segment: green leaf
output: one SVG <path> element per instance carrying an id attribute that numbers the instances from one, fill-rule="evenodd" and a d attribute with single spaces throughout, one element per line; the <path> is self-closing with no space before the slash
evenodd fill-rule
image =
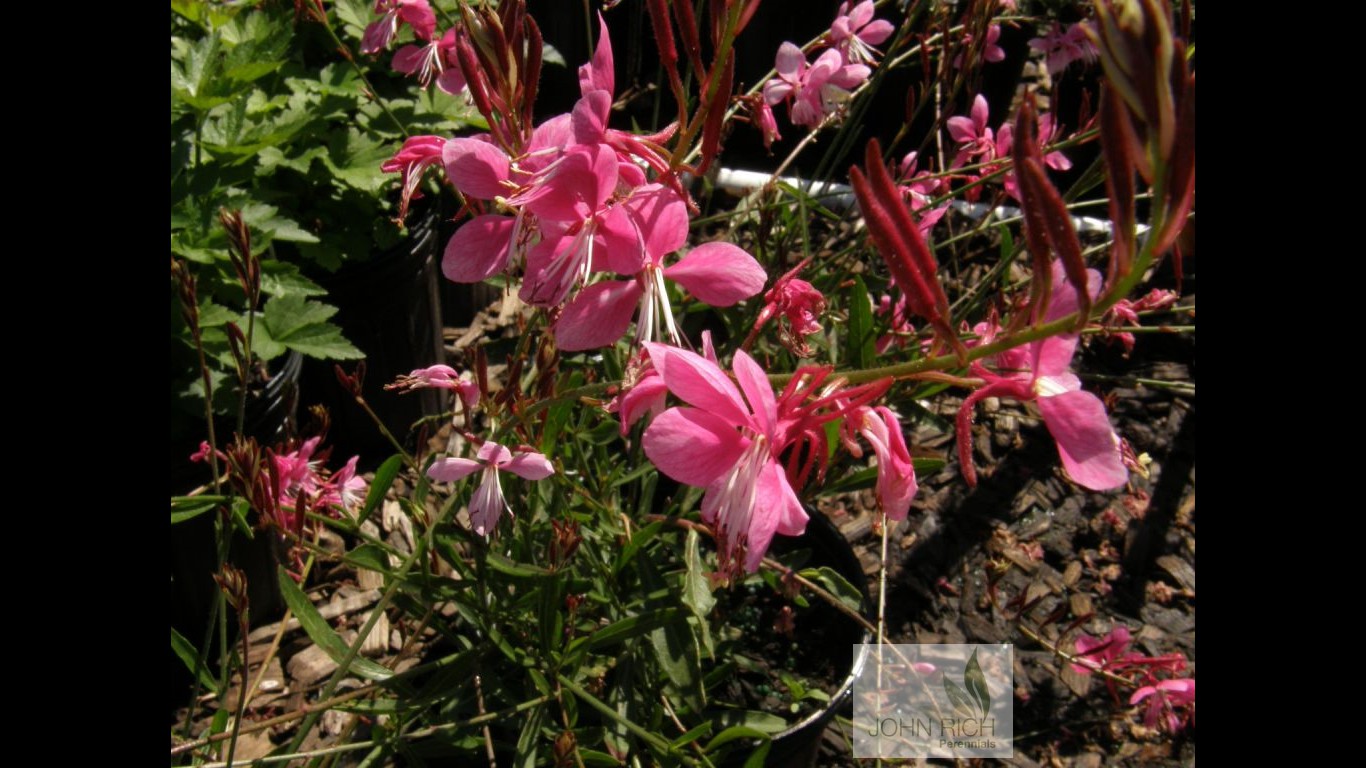
<path id="1" fill-rule="evenodd" d="M 224 501 L 224 497 L 172 497 L 170 517 L 172 525 L 189 520 L 213 509 Z"/>
<path id="2" fill-rule="evenodd" d="M 670 745 L 676 748 L 685 746 L 702 738 L 708 735 L 714 727 L 714 724 L 710 722 L 703 722 L 703 723 L 687 731 L 672 742 Z"/>
<path id="3" fill-rule="evenodd" d="M 391 568 L 387 552 L 377 544 L 367 543 L 359 546 L 344 555 L 344 561 L 362 568 L 382 573 L 388 572 Z"/>
<path id="4" fill-rule="evenodd" d="M 875 350 L 876 334 L 873 321 L 873 311 L 870 296 L 861 277 L 856 275 L 849 299 L 849 320 L 848 355 L 851 365 L 856 368 L 863 369 L 872 367 L 875 361 Z"/>
<path id="5" fill-rule="evenodd" d="M 728 726 L 708 746 L 709 750 L 734 727 L 741 727 L 757 732 L 761 735 L 769 735 L 781 732 L 790 725 L 785 719 L 770 713 L 750 710 L 730 710 L 725 712 L 718 718 L 720 722 Z"/>
<path id="6" fill-rule="evenodd" d="M 364 522 L 380 504 L 391 487 L 403 464 L 403 455 L 395 454 L 388 459 L 376 470 L 374 479 L 371 483 L 365 502 L 358 515 L 356 521 L 358 525 Z"/>
<path id="7" fill-rule="evenodd" d="M 702 686 L 701 655 L 696 636 L 687 621 L 672 621 L 650 633 L 650 640 L 656 659 L 668 678 L 673 693 L 694 713 L 701 713 L 706 706 L 705 693 Z"/>
<path id="8" fill-rule="evenodd" d="M 648 611 L 615 622 L 595 632 L 585 640 L 590 650 L 599 650 L 647 633 L 676 620 L 684 615 L 684 609 L 674 607 Z"/>
<path id="9" fill-rule="evenodd" d="M 716 602 L 712 592 L 710 581 L 705 573 L 699 547 L 700 537 L 696 529 L 689 529 L 685 542 L 685 562 L 687 569 L 685 578 L 682 602 L 689 607 L 697 618 L 705 622 Z"/>
<path id="10" fill-rule="evenodd" d="M 334 631 L 283 567 L 277 567 L 277 577 L 283 598 L 311 640 L 340 665 L 349 653 L 349 647 Z M 392 671 L 370 660 L 357 655 L 353 660 L 349 671 L 370 680 L 381 681 L 393 676 Z"/>
<path id="11" fill-rule="evenodd" d="M 333 172 L 336 178 L 348 186 L 370 194 L 378 192 L 396 177 L 381 170 L 381 165 L 393 155 L 393 148 L 389 144 L 370 137 L 353 128 L 345 134 L 335 137 L 330 145 L 330 152 L 322 157 L 323 161 Z"/>
<path id="12" fill-rule="evenodd" d="M 210 693 L 217 694 L 217 683 L 206 667 L 198 665 L 198 654 L 192 643 L 171 627 L 171 647 L 174 652 L 192 673 L 196 673 L 201 687 Z"/>
<path id="13" fill-rule="evenodd" d="M 276 343 L 315 358 L 346 360 L 363 358 L 364 354 L 342 336 L 340 329 L 327 320 L 338 311 L 334 307 L 311 301 L 299 296 L 287 296 L 273 299 L 266 304 L 263 315 L 264 325 L 271 339 Z"/>
<path id="14" fill-rule="evenodd" d="M 985 676 L 977 658 L 978 650 L 975 648 L 965 669 L 964 678 L 964 684 L 977 705 L 979 714 L 984 717 L 990 711 L 990 695 Z"/>
<path id="15" fill-rule="evenodd" d="M 552 571 L 536 566 L 516 562 L 501 554 L 494 552 L 489 552 L 486 557 L 486 564 L 494 570 L 509 576 L 524 578 L 543 578 L 555 575 Z"/>
<path id="16" fill-rule="evenodd" d="M 862 593 L 842 575 L 834 570 L 826 566 L 812 569 L 800 570 L 801 576 L 817 583 L 827 591 L 834 595 L 845 605 L 856 612 L 863 612 Z"/>
<path id="17" fill-rule="evenodd" d="M 709 752 L 723 745 L 739 739 L 751 739 L 768 740 L 770 732 L 747 726 L 736 725 L 725 729 L 715 736 L 706 746 L 704 751 Z M 787 725 L 784 720 L 784 727 Z"/>
<path id="18" fill-rule="evenodd" d="M 304 297 L 324 295 L 328 292 L 316 283 L 301 274 L 297 265 L 273 260 L 262 260 L 261 265 L 261 278 L 262 290 L 267 296 L 280 297 L 295 295 Z"/>

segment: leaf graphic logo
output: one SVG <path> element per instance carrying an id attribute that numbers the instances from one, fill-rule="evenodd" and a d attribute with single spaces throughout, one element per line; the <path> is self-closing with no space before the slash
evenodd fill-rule
<path id="1" fill-rule="evenodd" d="M 943 688 L 956 714 L 965 718 L 985 719 L 990 710 L 990 694 L 985 677 L 977 658 L 977 651 L 975 648 L 964 672 L 962 686 L 945 675 L 943 679 Z"/>

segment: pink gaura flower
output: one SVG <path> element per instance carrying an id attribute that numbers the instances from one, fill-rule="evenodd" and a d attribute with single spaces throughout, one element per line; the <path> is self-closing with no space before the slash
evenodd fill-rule
<path id="1" fill-rule="evenodd" d="M 438 39 L 434 39 L 424 45 L 407 45 L 396 51 L 392 61 L 393 70 L 412 76 L 417 75 L 421 85 L 424 89 L 435 79 L 439 88 L 445 92 L 454 95 L 466 90 L 466 83 L 455 52 L 456 44 L 456 32 L 453 27 Z"/>
<path id="2" fill-rule="evenodd" d="M 1069 170 L 1072 166 L 1070 159 L 1060 151 L 1046 151 L 1049 145 L 1058 140 L 1059 127 L 1052 112 L 1038 115 L 1036 136 L 1039 149 L 1046 167 L 1061 171 Z M 1001 158 L 1010 157 L 1013 146 L 1013 124 L 1007 121 L 996 134 L 995 156 Z M 1013 167 L 1002 177 L 1002 183 L 1007 194 L 1015 200 L 1020 200 L 1017 176 Z"/>
<path id="3" fill-rule="evenodd" d="M 1193 719 L 1195 707 L 1195 680 L 1190 678 L 1161 680 L 1155 684 L 1141 687 L 1129 699 L 1130 705 L 1137 705 L 1146 699 L 1148 703 L 1144 715 L 1144 724 L 1151 728 L 1163 728 L 1170 733 L 1175 733 Z"/>
<path id="4" fill-rule="evenodd" d="M 973 407 L 983 398 L 996 396 L 1036 402 L 1046 426 L 1057 444 L 1066 474 L 1077 484 L 1094 491 L 1112 490 L 1123 485 L 1129 477 L 1122 460 L 1119 438 L 1110 425 L 1103 402 L 1096 395 L 1081 389 L 1081 382 L 1069 369 L 1079 341 L 1078 334 L 1062 334 L 1004 352 L 995 359 L 1001 373 L 993 372 L 978 362 L 972 364 L 972 373 L 986 380 L 987 384 L 966 397 L 957 417 L 957 437 L 961 468 L 968 483 L 975 486 L 976 476 L 972 463 L 971 422 Z M 1051 322 L 1078 310 L 1077 292 L 1067 280 L 1060 261 L 1053 262 L 1053 293 L 1044 322 Z M 1088 270 L 1088 291 L 1094 296 L 1099 293 L 1102 277 L 1096 270 Z"/>
<path id="5" fill-rule="evenodd" d="M 894 303 L 890 295 L 881 295 L 875 314 L 887 317 L 889 332 L 879 337 L 875 345 L 876 354 L 882 355 L 894 346 L 901 349 L 914 340 L 915 329 L 909 320 L 910 315 L 905 294 L 901 292 Z"/>
<path id="6" fill-rule="evenodd" d="M 1074 23 L 1064 32 L 1059 22 L 1054 22 L 1048 32 L 1042 36 L 1031 39 L 1028 44 L 1031 48 L 1042 52 L 1045 56 L 1047 72 L 1051 75 L 1059 74 L 1075 61 L 1091 62 L 1098 58 L 1098 51 L 1087 33 L 1088 22 Z"/>
<path id="7" fill-rule="evenodd" d="M 1117 660 L 1123 657 L 1131 638 L 1130 631 L 1122 625 L 1113 628 L 1111 632 L 1097 639 L 1084 634 L 1078 636 L 1075 641 L 1075 657 L 1082 663 L 1074 663 L 1069 666 L 1078 674 L 1089 675 L 1094 671 L 1106 668 Z"/>
<path id="8" fill-rule="evenodd" d="M 989 162 L 998 158 L 997 145 L 993 131 L 988 125 L 989 106 L 984 96 L 979 94 L 975 96 L 969 117 L 957 116 L 948 119 L 947 124 L 950 136 L 961 146 L 951 166 L 955 168 L 965 165 L 974 158 L 978 158 L 980 162 Z"/>
<path id="9" fill-rule="evenodd" d="M 985 62 L 992 63 L 999 62 L 1005 59 L 1005 53 L 998 43 L 1001 32 L 1000 24 L 993 24 L 988 27 L 985 43 L 982 50 L 982 58 Z M 963 66 L 964 54 L 960 53 L 954 58 L 953 65 L 958 68 Z M 964 37 L 964 49 L 970 49 L 973 35 L 967 33 Z"/>
<path id="10" fill-rule="evenodd" d="M 398 218 L 400 222 L 406 219 L 411 201 L 423 197 L 419 187 L 426 169 L 442 161 L 443 149 L 447 140 L 437 136 L 423 135 L 408 138 L 400 150 L 380 167 L 384 173 L 402 173 L 402 191 Z"/>
<path id="11" fill-rule="evenodd" d="M 364 501 L 368 488 L 368 482 L 356 472 L 359 456 L 353 456 L 344 466 L 329 478 L 321 498 L 323 504 L 339 507 L 349 514 L 354 514 L 359 505 Z"/>
<path id="12" fill-rule="evenodd" d="M 401 392 L 407 392 L 429 387 L 434 388 L 451 390 L 459 396 L 467 408 L 473 408 L 479 402 L 480 394 L 478 385 L 472 381 L 459 375 L 451 366 L 439 364 L 421 369 L 416 369 L 406 375 L 399 376 L 394 383 L 385 385 L 384 390 L 397 390 Z"/>
<path id="13" fill-rule="evenodd" d="M 825 51 L 809 66 L 801 49 L 791 42 L 783 42 L 778 50 L 775 68 L 779 76 L 766 82 L 763 89 L 764 100 L 770 105 L 790 100 L 790 120 L 795 124 L 814 128 L 820 124 L 826 114 L 832 113 L 851 97 L 849 91 L 867 79 L 871 71 L 866 65 L 847 63 L 839 51 L 831 49 Z"/>
<path id="14" fill-rule="evenodd" d="M 407 23 L 412 27 L 416 36 L 423 40 L 429 40 L 434 36 L 436 22 L 435 15 L 427 0 L 376 0 L 373 13 L 380 14 L 380 18 L 368 25 L 363 35 L 361 49 L 362 53 L 374 54 L 387 49 L 397 32 L 400 23 Z"/>
<path id="15" fill-rule="evenodd" d="M 844 53 L 847 60 L 852 63 L 868 63 L 873 61 L 876 53 L 871 46 L 878 45 L 885 41 L 895 31 L 895 27 L 888 21 L 874 18 L 875 9 L 873 0 L 864 0 L 849 8 L 849 2 L 842 2 L 837 11 L 837 16 L 828 34 L 828 39 L 834 48 Z"/>
<path id="16" fill-rule="evenodd" d="M 742 569 L 753 574 L 758 568 L 775 534 L 794 536 L 804 532 L 808 517 L 777 458 L 792 440 L 793 414 L 781 408 L 761 367 L 742 350 L 736 351 L 733 366 L 739 389 L 716 363 L 692 352 L 660 344 L 645 343 L 653 363 L 669 390 L 688 405 L 671 408 L 655 418 L 644 434 L 644 452 L 662 473 L 680 482 L 707 489 L 702 504 L 702 518 L 716 530 L 722 572 L 736 576 Z"/>
<path id="17" fill-rule="evenodd" d="M 528 480 L 541 480 L 555 473 L 554 467 L 543 454 L 532 451 L 518 451 L 515 455 L 505 447 L 492 441 L 486 441 L 480 448 L 475 459 L 457 458 L 444 458 L 436 460 L 427 470 L 428 477 L 439 482 L 454 482 L 482 470 L 482 481 L 468 504 L 471 526 L 476 534 L 486 536 L 496 525 L 504 510 L 511 512 L 503 494 L 499 477 L 499 471 L 507 471 Z"/>
<path id="18" fill-rule="evenodd" d="M 765 295 L 765 303 L 754 323 L 751 338 L 772 318 L 779 317 L 779 339 L 784 346 L 799 357 L 809 357 L 814 353 L 803 337 L 820 331 L 821 327 L 817 319 L 825 310 L 826 302 L 821 292 L 808 282 L 796 277 L 809 262 L 809 257 L 778 279 Z"/>
<path id="19" fill-rule="evenodd" d="M 877 475 L 876 494 L 879 506 L 886 517 L 892 520 L 905 520 L 918 487 L 911 456 L 907 447 L 899 420 L 895 413 L 883 406 L 858 409 L 848 418 L 854 422 L 852 426 L 872 445 L 877 459 Z"/>

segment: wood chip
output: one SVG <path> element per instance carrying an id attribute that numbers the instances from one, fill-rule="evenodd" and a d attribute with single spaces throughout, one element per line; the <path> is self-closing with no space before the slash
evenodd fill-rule
<path id="1" fill-rule="evenodd" d="M 319 682 L 334 672 L 340 666 L 329 657 L 323 649 L 315 645 L 312 645 L 290 658 L 287 667 L 288 675 L 302 686 L 308 686 Z"/>
<path id="2" fill-rule="evenodd" d="M 361 647 L 360 651 L 363 656 L 380 656 L 387 652 L 389 643 L 390 623 L 386 615 L 381 613 Z M 373 612 L 369 612 L 361 619 L 360 626 L 364 626 Z"/>
<path id="3" fill-rule="evenodd" d="M 1191 592 L 1195 592 L 1195 570 L 1185 559 L 1172 555 L 1164 555 L 1156 559 L 1156 563 L 1175 579 L 1178 585 Z"/>
<path id="4" fill-rule="evenodd" d="M 1074 587 L 1078 582 L 1083 570 L 1081 562 L 1077 560 L 1072 560 L 1067 566 L 1063 574 L 1063 584 L 1067 587 Z"/>

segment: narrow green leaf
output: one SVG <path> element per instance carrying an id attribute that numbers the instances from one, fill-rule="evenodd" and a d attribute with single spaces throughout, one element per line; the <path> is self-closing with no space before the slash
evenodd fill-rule
<path id="1" fill-rule="evenodd" d="M 672 607 L 649 611 L 617 621 L 597 631 L 586 639 L 588 647 L 593 650 L 599 650 L 647 633 L 681 618 L 685 612 L 682 608 Z"/>
<path id="2" fill-rule="evenodd" d="M 348 654 L 348 646 L 334 631 L 283 567 L 278 567 L 277 577 L 283 598 L 311 640 L 340 665 Z M 362 657 L 356 655 L 349 670 L 367 679 L 381 681 L 393 676 L 393 671 Z"/>
<path id="3" fill-rule="evenodd" d="M 676 748 L 685 746 L 707 736 L 713 728 L 714 724 L 710 722 L 703 722 L 703 723 L 687 731 L 672 742 L 672 746 Z"/>
<path id="4" fill-rule="evenodd" d="M 873 366 L 875 359 L 875 350 L 876 334 L 874 328 L 871 300 L 865 284 L 860 276 L 855 275 L 854 284 L 850 290 L 849 305 L 849 321 L 848 354 L 851 365 L 856 368 L 865 369 Z"/>
<path id="5" fill-rule="evenodd" d="M 189 520 L 213 509 L 225 500 L 221 497 L 206 498 L 202 497 L 173 497 L 171 501 L 170 521 L 172 525 Z"/>
<path id="6" fill-rule="evenodd" d="M 192 643 L 171 627 L 171 647 L 174 652 L 192 673 L 196 672 L 198 654 Z M 197 668 L 197 677 L 202 688 L 213 694 L 217 694 L 217 682 L 209 672 L 206 665 Z"/>
<path id="7" fill-rule="evenodd" d="M 706 746 L 704 751 L 709 752 L 727 743 L 740 739 L 756 739 L 765 740 L 769 738 L 770 732 L 740 725 L 735 725 L 725 729 L 715 736 Z M 783 726 L 786 727 L 786 721 Z"/>
<path id="8" fill-rule="evenodd" d="M 524 578 L 542 578 L 554 575 L 551 571 L 540 567 L 516 562 L 499 553 L 489 552 L 486 558 L 486 564 L 494 570 L 509 576 Z"/>
<path id="9" fill-rule="evenodd" d="M 358 515 L 356 521 L 358 525 L 366 521 L 373 512 L 380 504 L 389 490 L 402 467 L 403 459 L 402 454 L 395 454 L 380 465 L 370 486 L 365 503 Z"/>

